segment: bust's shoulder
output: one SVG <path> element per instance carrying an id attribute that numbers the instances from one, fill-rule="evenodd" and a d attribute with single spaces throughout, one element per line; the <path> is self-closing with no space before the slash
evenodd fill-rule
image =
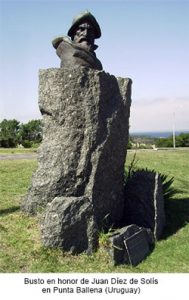
<path id="1" fill-rule="evenodd" d="M 52 44 L 55 49 L 57 49 L 61 42 L 65 42 L 71 44 L 71 42 L 70 38 L 69 38 L 66 36 L 59 36 L 61 37 L 57 37 L 52 40 Z"/>

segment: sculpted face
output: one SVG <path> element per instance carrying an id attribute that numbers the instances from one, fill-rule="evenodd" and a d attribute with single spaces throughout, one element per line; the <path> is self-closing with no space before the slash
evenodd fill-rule
<path id="1" fill-rule="evenodd" d="M 80 45 L 90 51 L 92 49 L 93 49 L 95 37 L 95 34 L 93 26 L 89 23 L 85 22 L 85 23 L 80 24 L 77 28 L 73 37 L 73 41 L 76 43 L 82 44 Z"/>

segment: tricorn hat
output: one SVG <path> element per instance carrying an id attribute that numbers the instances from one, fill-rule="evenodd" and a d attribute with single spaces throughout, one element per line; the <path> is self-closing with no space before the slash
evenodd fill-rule
<path id="1" fill-rule="evenodd" d="M 87 10 L 83 12 L 79 15 L 77 16 L 73 19 L 72 25 L 68 32 L 68 36 L 72 37 L 74 33 L 77 26 L 84 22 L 88 22 L 87 21 L 94 27 L 95 33 L 95 38 L 100 38 L 101 34 L 101 30 L 99 25 L 94 16 Z"/>

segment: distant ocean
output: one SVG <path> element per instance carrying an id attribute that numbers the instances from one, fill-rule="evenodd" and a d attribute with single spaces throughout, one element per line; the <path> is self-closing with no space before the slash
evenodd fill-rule
<path id="1" fill-rule="evenodd" d="M 131 130 L 130 135 L 133 136 L 143 136 L 155 138 L 166 138 L 170 136 L 172 136 L 173 133 L 170 131 L 160 132 L 162 131 L 146 132 L 132 132 Z M 175 131 L 175 135 L 178 135 L 182 133 L 189 133 L 189 129 L 188 131 L 184 130 L 182 131 Z"/>

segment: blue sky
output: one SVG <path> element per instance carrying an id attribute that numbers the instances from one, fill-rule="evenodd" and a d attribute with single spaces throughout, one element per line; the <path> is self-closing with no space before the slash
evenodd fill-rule
<path id="1" fill-rule="evenodd" d="M 54 0 L 4 1 L 0 0 L 0 119 L 7 118 L 15 118 L 22 122 L 26 122 L 31 119 L 40 118 L 40 113 L 38 107 L 38 70 L 53 67 L 59 67 L 60 62 L 51 43 L 52 39 L 57 36 L 66 35 L 74 16 L 87 8 L 92 12 L 101 26 L 102 37 L 95 42 L 99 47 L 96 52 L 97 56 L 102 62 L 104 70 L 116 76 L 129 77 L 133 80 L 132 93 L 132 103 L 130 123 L 132 131 L 172 130 L 173 120 L 177 130 L 189 130 L 189 0 L 164 0 L 127 0 L 123 1 L 99 0 L 58 1 Z"/>

